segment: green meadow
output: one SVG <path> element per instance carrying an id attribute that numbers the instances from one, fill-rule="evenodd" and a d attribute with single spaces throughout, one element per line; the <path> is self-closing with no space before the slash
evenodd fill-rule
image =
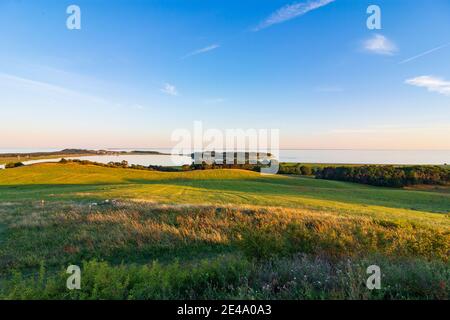
<path id="1" fill-rule="evenodd" d="M 420 188 L 413 190 L 384 188 L 298 176 L 264 176 L 254 172 L 241 170 L 204 170 L 184 172 L 164 172 L 104 167 L 92 165 L 48 163 L 0 171 L 0 298 L 87 299 L 100 298 L 111 299 L 226 299 L 448 299 L 450 288 L 450 271 L 448 257 L 450 246 L 450 193 L 448 187 Z M 65 286 L 65 269 L 72 263 L 82 267 L 82 290 L 69 291 Z M 381 290 L 368 290 L 365 285 L 367 265 L 380 265 L 383 277 Z"/>

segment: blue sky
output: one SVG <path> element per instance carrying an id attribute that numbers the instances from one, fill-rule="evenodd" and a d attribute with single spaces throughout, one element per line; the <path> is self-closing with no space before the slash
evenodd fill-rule
<path id="1" fill-rule="evenodd" d="M 429 149 L 450 149 L 450 0 L 388 0 L 384 1 L 340 0 L 285 1 L 279 0 L 161 0 L 143 1 L 107 0 L 37 1 L 0 0 L 0 72 L 1 148 L 48 147 L 171 147 L 170 133 L 177 128 L 191 129 L 195 120 L 203 121 L 206 128 L 279 128 L 282 148 Z M 366 7 L 375 3 L 381 8 L 382 30 L 368 30 Z M 66 8 L 74 3 L 81 8 L 81 30 L 68 30 Z"/>

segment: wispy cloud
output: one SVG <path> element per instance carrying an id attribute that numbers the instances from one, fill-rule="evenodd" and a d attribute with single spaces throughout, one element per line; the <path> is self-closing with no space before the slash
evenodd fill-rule
<path id="1" fill-rule="evenodd" d="M 175 86 L 171 84 L 167 83 L 166 83 L 161 90 L 161 92 L 162 92 L 169 95 L 173 96 L 177 96 L 178 94 L 178 92 Z"/>
<path id="2" fill-rule="evenodd" d="M 0 73 L 0 80 L 5 80 L 9 83 L 14 83 L 21 86 L 24 89 L 34 90 L 43 93 L 57 94 L 61 96 L 70 96 L 83 98 L 88 99 L 93 102 L 98 103 L 106 104 L 107 102 L 105 99 L 95 96 L 80 92 L 57 85 L 41 81 L 25 78 L 14 75 L 4 73 Z"/>
<path id="3" fill-rule="evenodd" d="M 385 55 L 392 55 L 398 51 L 398 49 L 394 42 L 393 42 L 384 36 L 380 34 L 376 34 L 371 38 L 369 39 L 364 42 L 364 49 L 369 52 L 376 54 Z"/>
<path id="4" fill-rule="evenodd" d="M 200 54 L 208 52 L 216 49 L 220 47 L 220 45 L 218 44 L 213 44 L 208 46 L 191 52 L 184 56 L 183 59 L 194 56 Z"/>
<path id="5" fill-rule="evenodd" d="M 426 51 L 417 55 L 404 60 L 399 63 L 400 64 L 402 64 L 407 63 L 422 57 L 447 47 L 450 46 L 450 43 L 448 43 L 443 45 L 442 45 Z"/>
<path id="6" fill-rule="evenodd" d="M 446 95 L 450 95 L 450 81 L 447 81 L 441 78 L 433 76 L 420 76 L 418 77 L 406 80 L 405 83 L 415 86 L 420 87 L 426 88 L 427 90 L 431 92 L 435 92 Z"/>
<path id="7" fill-rule="evenodd" d="M 315 1 L 310 1 L 292 4 L 282 7 L 273 13 L 252 30 L 255 32 L 264 29 L 273 25 L 281 23 L 295 18 L 303 15 L 309 12 L 319 8 L 328 5 L 336 0 L 313 0 Z"/>

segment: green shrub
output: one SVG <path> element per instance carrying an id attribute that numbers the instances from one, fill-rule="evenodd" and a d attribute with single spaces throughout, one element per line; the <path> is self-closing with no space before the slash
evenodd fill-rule
<path id="1" fill-rule="evenodd" d="M 304 165 L 299 168 L 300 170 L 300 174 L 308 176 L 312 175 L 313 171 L 311 167 L 309 166 L 304 166 Z"/>
<path id="2" fill-rule="evenodd" d="M 21 162 L 16 162 L 14 163 L 9 163 L 5 165 L 6 170 L 7 169 L 20 167 L 25 165 Z"/>
<path id="3" fill-rule="evenodd" d="M 157 262 L 147 265 L 123 265 L 114 266 L 105 262 L 91 261 L 83 263 L 81 270 L 81 290 L 70 291 L 66 287 L 67 275 L 63 269 L 57 273 L 47 273 L 43 265 L 37 276 L 26 277 L 16 272 L 8 279 L 0 280 L 0 299 L 202 299 L 440 299 L 447 300 L 450 294 L 450 273 L 448 265 L 442 262 L 413 258 L 389 259 L 378 256 L 368 256 L 362 259 L 345 259 L 331 261 L 323 257 L 308 255 L 295 255 L 285 258 L 261 261 L 251 261 L 239 255 L 230 255 L 201 261 L 195 264 L 185 265 L 175 262 L 164 265 Z M 381 290 L 368 290 L 366 286 L 367 267 L 374 264 L 381 268 Z"/>

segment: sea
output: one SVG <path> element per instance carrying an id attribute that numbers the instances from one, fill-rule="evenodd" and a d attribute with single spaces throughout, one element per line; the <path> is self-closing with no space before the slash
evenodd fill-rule
<path id="1" fill-rule="evenodd" d="M 441 165 L 450 163 L 450 150 L 364 150 L 342 149 L 281 149 L 279 152 L 279 162 L 317 163 L 324 164 L 363 164 L 408 165 Z M 172 148 L 114 148 L 105 150 L 113 151 L 155 151 L 168 154 L 156 155 L 116 155 L 77 157 L 68 157 L 68 159 L 73 159 L 88 160 L 102 163 L 127 161 L 130 164 L 141 165 L 146 166 L 150 165 L 167 166 L 179 166 L 185 164 L 190 164 L 192 161 L 190 155 L 170 155 Z M 0 153 L 24 153 L 60 151 L 61 148 L 0 148 Z M 22 158 L 20 161 L 27 165 L 42 162 L 57 162 L 62 158 L 28 161 Z"/>

